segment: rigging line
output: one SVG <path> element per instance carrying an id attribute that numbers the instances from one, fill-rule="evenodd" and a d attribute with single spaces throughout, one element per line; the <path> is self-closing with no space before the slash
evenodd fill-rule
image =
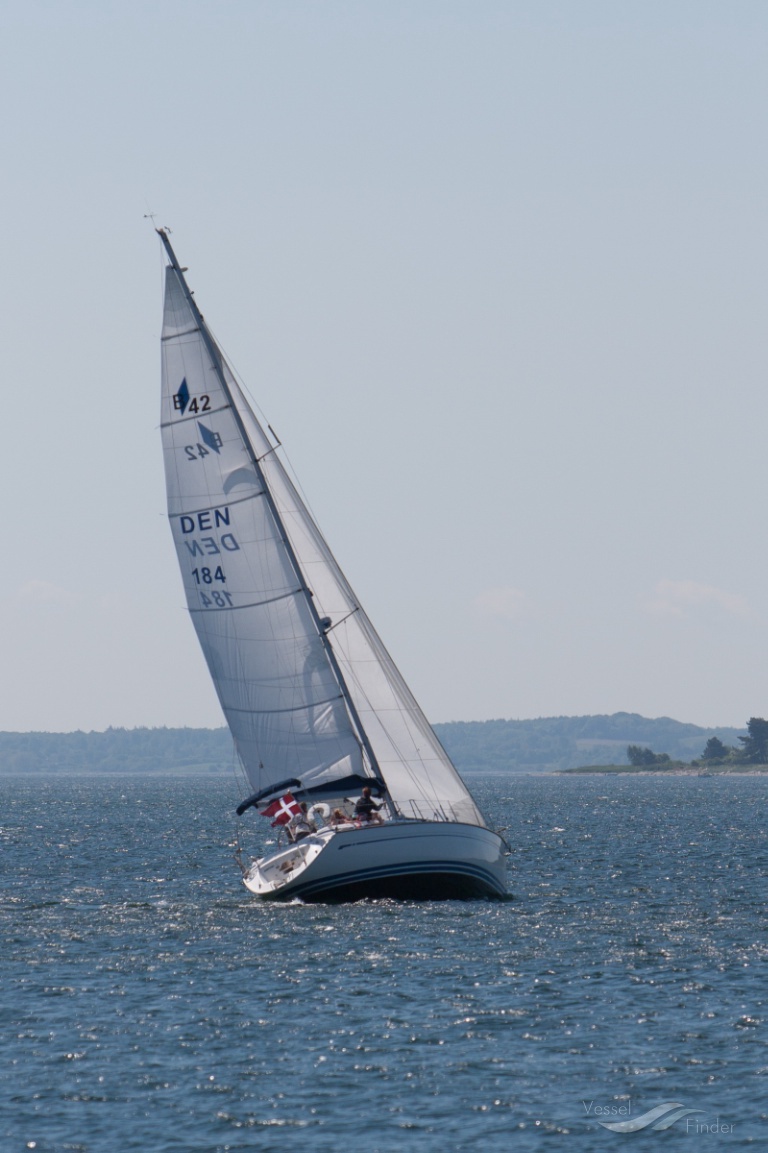
<path id="1" fill-rule="evenodd" d="M 210 332 L 222 356 L 225 360 L 238 386 L 246 399 L 251 405 L 257 417 L 269 430 L 278 443 L 266 452 L 259 460 L 272 453 L 276 453 L 277 448 L 283 448 L 282 455 L 285 461 L 284 467 L 287 475 L 305 505 L 308 512 L 319 532 L 319 527 L 317 517 L 304 490 L 285 447 L 268 421 L 265 413 L 227 354 L 223 346 L 209 327 Z"/>
<path id="2" fill-rule="evenodd" d="M 298 495 L 304 504 L 318 534 L 322 536 L 317 517 L 303 488 L 285 446 L 281 445 L 283 450 L 282 455 L 285 461 L 285 469 L 286 475 L 295 489 Z"/>
<path id="3" fill-rule="evenodd" d="M 425 788 L 425 781 L 418 778 L 409 758 L 401 745 L 387 729 L 386 731 L 387 738 L 418 793 L 426 800 L 437 803 L 440 799 L 437 792 L 437 786 L 432 783 L 431 776 L 420 749 L 416 744 L 412 733 L 408 730 L 408 735 L 412 743 L 414 751 L 425 773 L 427 788 Z M 348 673 L 369 710 L 376 716 L 377 711 L 361 682 L 349 658 L 345 658 L 348 669 Z M 402 715 L 415 719 L 418 726 L 418 716 L 410 709 L 399 703 L 395 711 Z M 441 761 L 437 750 L 434 760 Z M 421 712 L 417 703 L 416 705 L 417 714 Z M 430 733 L 434 732 L 427 721 Z M 440 751 L 445 752 L 440 744 Z"/>
<path id="4" fill-rule="evenodd" d="M 250 784 L 243 762 L 239 754 L 235 739 L 230 730 L 230 740 L 231 748 L 230 767 L 235 778 L 236 782 L 240 781 L 240 787 L 249 786 Z"/>
<path id="5" fill-rule="evenodd" d="M 381 666 L 389 683 L 396 700 L 400 702 L 398 711 L 411 719 L 422 739 L 428 742 L 434 754 L 434 758 L 453 774 L 461 783 L 463 788 L 468 792 L 450 756 L 440 740 L 382 641 L 366 614 L 361 612 L 361 629 L 374 654 L 378 654 Z M 416 744 L 415 736 L 408 729 L 415 753 L 426 770 L 426 765 L 421 752 L 421 746 Z M 370 701 L 356 677 L 356 683 L 371 707 Z M 394 748 L 402 758 L 402 752 L 394 740 L 390 737 Z M 431 782 L 427 773 L 427 780 Z"/>
<path id="6" fill-rule="evenodd" d="M 256 458 L 258 464 L 259 463 L 269 456 L 277 451 L 277 448 L 281 446 L 278 444 L 271 447 L 267 450 L 260 456 Z"/>
<path id="7" fill-rule="evenodd" d="M 352 616 L 360 610 L 360 606 L 356 605 L 353 609 L 338 621 L 330 625 L 325 631 L 329 633 L 347 621 Z"/>
<path id="8" fill-rule="evenodd" d="M 274 454 L 278 468 L 282 468 L 287 480 L 303 503 L 310 519 L 314 535 L 319 537 L 323 552 L 329 555 L 334 566 L 340 571 L 338 563 L 322 533 L 317 516 L 295 470 L 287 450 L 268 421 L 265 413 L 227 354 L 223 346 L 216 336 L 212 328 L 205 322 L 207 330 L 245 399 L 251 406 L 259 422 L 264 423 L 278 443 L 256 458 L 257 463 Z M 347 580 L 342 573 L 342 579 L 345 589 L 350 589 Z M 277 454 L 277 448 L 282 448 L 282 461 Z M 352 596 L 353 601 L 358 598 Z"/>
<path id="9" fill-rule="evenodd" d="M 217 337 L 212 327 L 208 325 L 208 330 L 223 358 L 226 362 L 238 386 L 249 401 L 257 416 L 275 435 L 273 430 L 269 426 L 266 415 L 244 381 L 224 347 Z"/>
<path id="10" fill-rule="evenodd" d="M 159 302 L 160 306 L 159 313 L 161 316 L 164 310 L 165 286 L 165 265 L 163 259 L 162 250 L 159 254 Z M 145 215 L 145 219 L 149 218 L 152 226 L 156 229 L 154 218 L 155 214 L 150 215 Z"/>
<path id="11" fill-rule="evenodd" d="M 278 448 L 282 447 L 282 443 L 272 427 L 271 424 L 267 423 L 267 427 L 276 442 L 276 444 L 270 446 L 262 455 L 257 458 L 258 463 L 259 463 L 271 454 L 276 453 Z"/>

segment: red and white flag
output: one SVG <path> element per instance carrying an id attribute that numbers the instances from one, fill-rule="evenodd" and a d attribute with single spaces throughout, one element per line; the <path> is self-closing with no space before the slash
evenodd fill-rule
<path id="1" fill-rule="evenodd" d="M 297 813 L 301 811 L 300 806 L 291 793 L 289 792 L 271 803 L 266 809 L 261 811 L 261 815 L 275 818 L 272 822 L 272 827 L 288 824 L 291 818 Z"/>

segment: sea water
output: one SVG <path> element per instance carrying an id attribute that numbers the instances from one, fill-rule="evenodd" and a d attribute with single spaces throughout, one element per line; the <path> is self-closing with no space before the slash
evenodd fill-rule
<path id="1" fill-rule="evenodd" d="M 634 1149 L 768 1146 L 768 1053 L 766 1049 L 766 808 L 768 777 L 724 777 L 474 777 L 471 786 L 494 824 L 507 829 L 511 899 L 505 902 L 364 902 L 335 906 L 261 903 L 243 888 L 233 853 L 235 783 L 212 777 L 3 777 L 0 967 L 0 1148 L 3 1153 L 211 1152 L 234 1150 L 406 1151 Z M 252 829 L 267 823 L 251 809 L 242 823 Z M 604 1127 L 630 1123 L 630 1133 Z"/>

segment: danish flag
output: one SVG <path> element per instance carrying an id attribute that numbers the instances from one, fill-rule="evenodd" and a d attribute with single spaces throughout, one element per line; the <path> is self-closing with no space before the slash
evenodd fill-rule
<path id="1" fill-rule="evenodd" d="M 291 818 L 297 813 L 301 811 L 300 806 L 291 793 L 289 792 L 271 803 L 266 809 L 261 811 L 261 815 L 276 818 L 271 822 L 271 827 L 288 824 Z"/>

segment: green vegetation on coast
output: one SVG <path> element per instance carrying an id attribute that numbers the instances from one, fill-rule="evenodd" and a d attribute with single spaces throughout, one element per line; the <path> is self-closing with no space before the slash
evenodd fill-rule
<path id="1" fill-rule="evenodd" d="M 678 774 L 682 775 L 705 776 L 720 774 L 744 774 L 768 772 L 768 764 L 735 764 L 704 767 L 699 764 L 671 761 L 662 766 L 651 767 L 622 764 L 616 765 L 597 765 L 581 766 L 561 771 L 569 775 L 590 774 L 617 775 L 638 774 L 652 772 L 666 773 L 668 775 Z"/>
<path id="2" fill-rule="evenodd" d="M 657 772 L 694 773 L 698 775 L 709 775 L 715 773 L 743 773 L 768 771 L 768 721 L 762 718 L 751 717 L 747 724 L 746 734 L 737 734 L 739 745 L 727 745 L 717 736 L 709 737 L 700 756 L 689 761 L 674 760 L 666 753 L 654 753 L 651 748 L 631 745 L 626 748 L 628 764 L 592 765 L 576 766 L 563 771 L 573 773 L 620 773 Z"/>
<path id="3" fill-rule="evenodd" d="M 748 734 L 747 730 L 723 727 L 706 728 L 665 718 L 648 719 L 637 714 L 619 713 L 610 715 L 441 723 L 434 729 L 462 773 L 482 772 L 639 771 L 625 761 L 628 747 L 664 749 L 669 761 L 665 768 L 672 770 L 697 758 L 710 741 L 720 742 L 711 748 L 737 748 Z M 115 773 L 231 773 L 236 760 L 228 729 L 110 728 L 103 732 L 45 733 L 0 732 L 0 773 L 46 774 L 94 772 Z"/>

